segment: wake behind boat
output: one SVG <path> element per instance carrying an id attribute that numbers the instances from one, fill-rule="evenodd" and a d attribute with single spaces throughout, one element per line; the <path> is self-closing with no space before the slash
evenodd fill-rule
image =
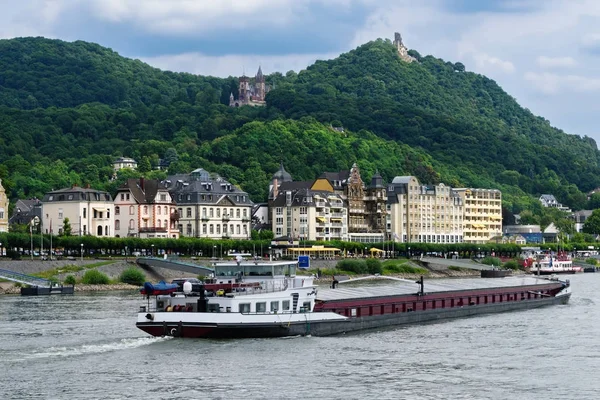
<path id="1" fill-rule="evenodd" d="M 540 279 L 530 276 L 512 277 L 419 281 L 401 280 L 388 285 L 366 285 L 337 287 L 320 290 L 313 282 L 313 276 L 296 276 L 297 261 L 264 262 L 239 260 L 215 264 L 215 278 L 203 283 L 184 282 L 180 291 L 166 294 L 161 292 L 166 286 L 160 285 L 157 294 L 147 286 L 144 290 L 146 302 L 139 310 L 136 326 L 151 335 L 202 338 L 273 337 L 305 335 L 325 336 L 366 329 L 530 308 L 567 303 L 571 293 L 569 281 Z"/>

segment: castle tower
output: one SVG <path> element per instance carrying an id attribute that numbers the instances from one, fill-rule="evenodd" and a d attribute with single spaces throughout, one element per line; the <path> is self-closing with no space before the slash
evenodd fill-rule
<path id="1" fill-rule="evenodd" d="M 262 72 L 260 65 L 257 73 L 255 77 L 255 92 L 256 96 L 255 100 L 258 101 L 264 101 L 265 95 L 265 79 Z"/>
<path id="2" fill-rule="evenodd" d="M 239 94 L 238 99 L 240 103 L 245 104 L 250 100 L 250 85 L 249 78 L 244 75 L 239 78 Z"/>
<path id="3" fill-rule="evenodd" d="M 400 58 L 404 61 L 409 63 L 415 61 L 416 61 L 416 59 L 408 54 L 408 48 L 403 44 L 401 35 L 397 32 L 395 32 L 395 38 L 393 43 L 397 50 Z"/>
<path id="4" fill-rule="evenodd" d="M 364 211 L 365 210 L 364 185 L 360 175 L 360 171 L 356 163 L 354 163 L 351 168 L 346 189 L 345 187 L 349 210 L 348 223 L 350 232 L 366 232 L 368 229 L 365 218 Z"/>

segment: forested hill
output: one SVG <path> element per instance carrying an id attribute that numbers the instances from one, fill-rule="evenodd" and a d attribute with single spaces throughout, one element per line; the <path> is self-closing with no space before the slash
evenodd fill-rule
<path id="1" fill-rule="evenodd" d="M 379 136 L 423 148 L 435 158 L 449 165 L 463 165 L 467 170 L 483 174 L 482 179 L 521 185 L 523 189 L 531 193 L 552 189 L 539 187 L 538 176 L 555 178 L 553 172 L 564 182 L 576 183 L 582 191 L 598 187 L 599 153 L 593 139 L 570 135 L 552 127 L 548 121 L 524 109 L 492 80 L 478 74 L 467 72 L 461 63 L 454 64 L 430 56 L 422 57 L 415 51 L 410 51 L 420 62 L 407 63 L 400 61 L 395 48 L 390 41 L 381 39 L 366 44 L 333 60 L 317 62 L 303 71 L 288 85 L 270 94 L 268 98 L 269 105 L 280 110 L 289 118 L 311 115 L 321 121 L 338 121 L 350 130 L 369 129 Z M 468 174 L 461 174 L 460 180 L 464 181 Z"/>
<path id="2" fill-rule="evenodd" d="M 138 173 L 162 179 L 167 172 L 151 170 L 163 158 L 170 162 L 168 173 L 188 172 L 198 166 L 221 174 L 249 192 L 255 201 L 265 200 L 268 181 L 282 159 L 296 180 L 313 179 L 324 171 L 335 171 L 358 163 L 367 181 L 377 169 L 388 182 L 396 175 L 414 174 L 424 183 L 444 182 L 450 185 L 498 188 L 504 192 L 505 205 L 514 213 L 534 206 L 533 195 L 552 192 L 563 203 L 577 209 L 587 206 L 584 192 L 600 185 L 599 153 L 592 139 L 568 135 L 522 108 L 493 81 L 465 70 L 464 66 L 413 53 L 420 62 L 407 64 L 399 59 L 391 42 L 377 39 L 331 61 L 320 61 L 299 73 L 272 73 L 266 81 L 276 86 L 267 96 L 268 107 L 227 107 L 230 92 L 237 96 L 237 77 L 224 79 L 161 71 L 136 60 L 127 59 L 99 45 L 79 41 L 71 43 L 41 38 L 0 39 L 0 176 L 11 198 L 41 196 L 47 191 L 75 184 L 87 184 L 112 191 L 132 172 L 121 172 L 117 180 L 112 182 L 112 160 L 118 156 L 134 157 L 141 164 Z M 330 126 L 344 126 L 345 133 L 333 131 Z"/>
<path id="3" fill-rule="evenodd" d="M 120 56 L 115 52 L 97 44 L 80 41 L 71 43 L 37 37 L 0 40 L 0 105 L 24 109 L 44 108 L 52 106 L 61 107 L 74 107 L 85 103 L 98 102 L 113 106 L 125 106 L 140 103 L 147 105 L 166 103 L 177 101 L 195 101 L 196 94 L 214 89 L 225 94 L 224 100 L 228 101 L 230 90 L 238 88 L 235 81 L 182 73 L 163 72 L 140 61 L 128 59 Z"/>

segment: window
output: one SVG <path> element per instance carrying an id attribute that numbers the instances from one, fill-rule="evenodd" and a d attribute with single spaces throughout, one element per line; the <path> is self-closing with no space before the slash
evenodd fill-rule
<path id="1" fill-rule="evenodd" d="M 159 207 L 161 206 L 157 207 L 157 215 L 160 215 L 161 213 L 161 207 Z"/>
<path id="2" fill-rule="evenodd" d="M 266 302 L 257 302 L 256 305 L 256 312 L 266 312 Z"/>
<path id="3" fill-rule="evenodd" d="M 157 227 L 160 228 L 161 226 L 161 221 L 159 218 L 157 221 Z"/>
<path id="4" fill-rule="evenodd" d="M 191 223 L 188 223 L 187 226 L 187 235 L 192 235 L 192 227 Z"/>
<path id="5" fill-rule="evenodd" d="M 236 218 L 240 218 L 240 209 L 238 209 L 240 208 L 236 209 Z"/>
<path id="6" fill-rule="evenodd" d="M 243 225 L 243 231 L 244 235 L 247 235 L 248 234 L 247 225 Z"/>
<path id="7" fill-rule="evenodd" d="M 48 199 L 49 201 L 53 201 L 53 195 L 50 195 Z"/>
<path id="8" fill-rule="evenodd" d="M 233 217 L 234 213 L 234 212 L 233 208 L 230 208 L 230 211 L 228 215 L 229 217 Z M 226 211 L 226 209 L 223 210 Z M 239 213 L 238 216 L 239 218 Z"/>
<path id="9" fill-rule="evenodd" d="M 121 200 L 125 200 L 125 195 L 126 194 L 122 193 L 120 195 Z"/>
<path id="10" fill-rule="evenodd" d="M 221 208 L 217 208 L 216 212 L 216 216 L 219 217 L 220 217 L 221 214 L 219 213 L 221 212 L 220 209 Z"/>
<path id="11" fill-rule="evenodd" d="M 143 214 L 146 215 L 148 214 L 148 206 L 144 206 L 143 209 Z"/>
<path id="12" fill-rule="evenodd" d="M 61 208 L 59 208 L 58 213 L 58 217 L 59 219 L 63 219 L 63 209 Z"/>
<path id="13" fill-rule="evenodd" d="M 240 224 L 236 225 L 236 234 L 238 234 L 238 236 L 241 232 L 240 225 L 238 225 Z"/>
<path id="14" fill-rule="evenodd" d="M 133 205 L 129 207 L 129 215 L 134 215 L 135 211 L 135 209 Z"/>
<path id="15" fill-rule="evenodd" d="M 223 234 L 226 235 L 227 233 L 227 224 L 223 224 Z"/>
<path id="16" fill-rule="evenodd" d="M 283 300 L 282 303 L 282 310 L 285 311 L 289 311 L 290 309 L 290 301 L 288 300 Z"/>
<path id="17" fill-rule="evenodd" d="M 167 215 L 168 213 L 168 207 L 166 206 L 163 207 L 164 211 L 164 214 Z"/>
<path id="18" fill-rule="evenodd" d="M 87 218 L 86 214 L 87 208 L 83 208 L 83 218 Z"/>
<path id="19" fill-rule="evenodd" d="M 189 208 L 186 208 L 186 217 L 191 218 L 192 214 L 192 210 L 191 207 L 187 207 Z"/>
<path id="20" fill-rule="evenodd" d="M 115 220 L 115 230 L 120 230 L 120 220 Z"/>
<path id="21" fill-rule="evenodd" d="M 161 194 L 160 196 L 160 200 L 162 201 L 166 201 L 166 194 Z"/>
<path id="22" fill-rule="evenodd" d="M 203 209 L 202 207 L 202 217 L 205 218 L 207 217 L 207 210 L 205 206 Z"/>
<path id="23" fill-rule="evenodd" d="M 279 309 L 279 302 L 277 301 L 272 301 L 270 304 L 270 311 L 276 313 Z"/>
<path id="24" fill-rule="evenodd" d="M 210 234 L 214 234 L 214 228 L 213 224 L 210 224 L 209 229 Z"/>
<path id="25" fill-rule="evenodd" d="M 301 207 L 300 208 L 300 214 L 303 215 L 307 214 L 307 207 L 303 207 L 305 206 Z"/>
<path id="26" fill-rule="evenodd" d="M 207 234 L 207 224 L 203 224 L 202 227 L 202 232 L 203 234 Z"/>
<path id="27" fill-rule="evenodd" d="M 134 224 L 134 220 L 132 219 L 130 219 L 129 222 L 129 229 L 132 230 L 133 230 L 135 226 Z"/>
<path id="28" fill-rule="evenodd" d="M 216 234 L 220 234 L 221 232 L 220 233 L 221 226 L 222 225 L 218 224 L 216 226 Z"/>
<path id="29" fill-rule="evenodd" d="M 69 194 L 68 196 L 68 200 L 73 200 L 73 194 Z"/>
<path id="30" fill-rule="evenodd" d="M 305 312 L 307 312 L 311 311 L 311 303 L 310 301 L 308 302 L 303 302 L 302 310 Z"/>
<path id="31" fill-rule="evenodd" d="M 191 201 L 191 196 L 189 193 L 186 198 L 188 200 L 186 201 Z"/>
<path id="32" fill-rule="evenodd" d="M 130 200 L 130 195 L 128 192 L 126 195 L 126 200 Z"/>
<path id="33" fill-rule="evenodd" d="M 240 303 L 239 306 L 239 312 L 242 313 L 250 313 L 250 303 Z"/>
<path id="34" fill-rule="evenodd" d="M 276 207 L 276 215 L 283 215 L 283 208 L 281 207 Z"/>
<path id="35" fill-rule="evenodd" d="M 117 206 L 115 208 L 115 215 L 120 215 L 120 208 L 121 207 Z M 86 211 L 85 207 L 83 210 L 83 216 L 85 219 L 86 215 L 85 217 Z"/>
<path id="36" fill-rule="evenodd" d="M 214 217 L 214 211 L 212 207 L 209 209 L 209 216 L 210 218 Z"/>
<path id="37" fill-rule="evenodd" d="M 163 225 L 166 229 L 169 225 L 168 222 L 165 218 L 164 223 L 164 225 Z"/>
<path id="38" fill-rule="evenodd" d="M 243 209 L 243 216 L 244 218 L 247 217 L 247 209 Z"/>

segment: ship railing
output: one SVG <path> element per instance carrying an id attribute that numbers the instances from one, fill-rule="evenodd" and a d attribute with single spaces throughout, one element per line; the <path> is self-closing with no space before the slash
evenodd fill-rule
<path id="1" fill-rule="evenodd" d="M 261 282 L 259 286 L 255 286 L 235 288 L 232 290 L 231 295 L 238 296 L 248 295 L 263 294 L 271 293 L 280 292 L 287 290 L 289 284 L 287 280 L 281 282 Z"/>

